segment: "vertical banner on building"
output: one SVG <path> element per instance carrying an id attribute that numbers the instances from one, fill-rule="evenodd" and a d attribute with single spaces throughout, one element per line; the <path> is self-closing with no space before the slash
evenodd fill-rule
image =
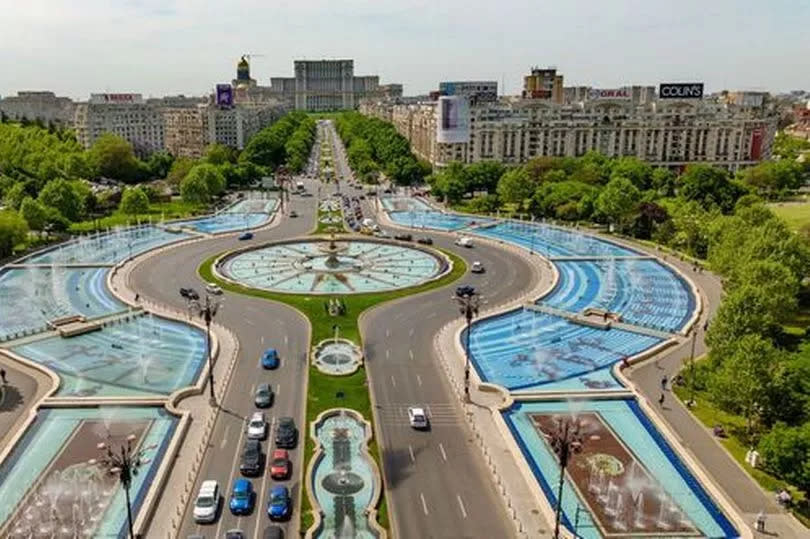
<path id="1" fill-rule="evenodd" d="M 761 160 L 762 151 L 763 131 L 763 127 L 759 127 L 753 130 L 751 138 L 751 146 L 750 159 L 756 161 Z"/>
<path id="2" fill-rule="evenodd" d="M 216 102 L 217 106 L 225 108 L 233 106 L 233 87 L 229 84 L 216 84 Z"/>
<path id="3" fill-rule="evenodd" d="M 442 143 L 464 143 L 469 142 L 470 135 L 469 128 L 469 106 L 466 98 L 459 96 L 440 96 L 438 103 L 437 142 Z"/>

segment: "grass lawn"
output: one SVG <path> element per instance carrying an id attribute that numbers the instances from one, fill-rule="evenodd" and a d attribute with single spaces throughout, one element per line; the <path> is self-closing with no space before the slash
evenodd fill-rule
<path id="1" fill-rule="evenodd" d="M 362 347 L 362 340 L 359 332 L 358 319 L 361 313 L 379 304 L 403 297 L 427 291 L 450 284 L 460 278 L 466 271 L 466 265 L 462 259 L 449 252 L 441 250 L 453 263 L 453 269 L 440 279 L 414 287 L 395 291 L 341 296 L 346 307 L 346 313 L 338 317 L 331 317 L 323 306 L 328 296 L 321 296 L 275 293 L 232 284 L 216 278 L 213 273 L 213 264 L 220 255 L 216 255 L 203 262 L 198 271 L 203 280 L 216 283 L 226 290 L 233 292 L 281 302 L 296 308 L 309 319 L 312 327 L 312 340 L 315 344 L 334 335 L 333 325 L 338 325 L 340 336 L 352 340 Z M 322 373 L 314 367 L 310 367 L 306 409 L 305 444 L 303 469 L 305 470 L 314 452 L 314 445 L 308 433 L 309 423 L 325 410 L 338 407 L 350 408 L 358 411 L 373 424 L 373 418 L 365 368 L 361 367 L 356 373 L 348 376 L 332 376 Z M 314 523 L 308 496 L 302 496 L 300 521 L 302 532 Z M 378 509 L 378 521 L 384 528 L 389 529 L 387 505 L 383 492 Z M 376 435 L 369 443 L 369 452 L 382 470 Z"/>
<path id="2" fill-rule="evenodd" d="M 804 202 L 794 202 L 768 205 L 776 215 L 785 220 L 792 230 L 799 230 L 802 226 L 810 224 L 810 201 L 805 200 Z"/>
<path id="3" fill-rule="evenodd" d="M 111 215 L 97 219 L 83 221 L 71 224 L 69 231 L 73 233 L 79 233 L 92 232 L 118 226 L 126 226 L 135 223 L 139 220 L 145 222 L 150 220 L 157 222 L 163 219 L 167 220 L 183 218 L 206 212 L 206 205 L 192 204 L 178 200 L 165 203 L 151 203 L 147 213 L 138 215 L 131 215 L 115 210 Z"/>

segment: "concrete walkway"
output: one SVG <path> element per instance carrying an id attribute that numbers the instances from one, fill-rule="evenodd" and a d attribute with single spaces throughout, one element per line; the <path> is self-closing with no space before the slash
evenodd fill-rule
<path id="1" fill-rule="evenodd" d="M 0 350 L 0 367 L 6 371 L 7 384 L 3 387 L 2 395 L 0 399 L 0 454 L 2 454 L 8 444 L 17 437 L 17 432 L 22 428 L 35 405 L 39 402 L 52 387 L 53 381 L 48 375 L 34 368 L 22 364 L 5 356 Z"/>

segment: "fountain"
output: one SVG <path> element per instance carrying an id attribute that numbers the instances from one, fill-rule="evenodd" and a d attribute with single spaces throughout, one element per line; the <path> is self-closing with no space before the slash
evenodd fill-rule
<path id="1" fill-rule="evenodd" d="M 354 373 L 359 368 L 362 363 L 362 350 L 351 341 L 346 339 L 339 339 L 338 334 L 338 327 L 336 324 L 334 338 L 320 343 L 314 348 L 313 357 L 313 364 L 322 372 L 332 375 L 346 375 Z"/>

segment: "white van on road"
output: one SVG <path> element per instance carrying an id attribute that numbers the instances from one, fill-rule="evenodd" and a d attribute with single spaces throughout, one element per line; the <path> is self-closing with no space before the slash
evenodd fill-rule
<path id="1" fill-rule="evenodd" d="M 469 248 L 473 247 L 473 243 L 471 238 L 464 236 L 459 236 L 455 241 L 455 245 L 460 246 L 467 248 Z"/>

